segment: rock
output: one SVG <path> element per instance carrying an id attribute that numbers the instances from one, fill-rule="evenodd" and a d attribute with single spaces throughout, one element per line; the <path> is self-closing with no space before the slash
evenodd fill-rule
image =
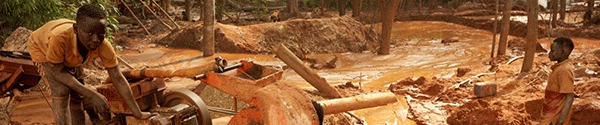
<path id="1" fill-rule="evenodd" d="M 5 41 L 2 43 L 4 44 L 0 50 L 7 51 L 21 51 L 28 52 L 27 45 L 27 40 L 29 36 L 30 36 L 32 31 L 27 29 L 24 27 L 20 27 L 13 31 L 12 34 L 8 37 L 7 37 Z"/>
<path id="2" fill-rule="evenodd" d="M 474 84 L 474 88 L 473 91 L 476 96 L 482 98 L 480 97 L 485 97 L 493 95 L 496 95 L 497 89 L 497 85 L 496 83 L 492 83 L 480 82 Z"/>
<path id="3" fill-rule="evenodd" d="M 426 78 L 422 76 L 420 77 L 415 80 L 412 80 L 414 79 L 409 77 L 395 84 L 410 85 L 422 85 L 426 82 Z"/>
<path id="4" fill-rule="evenodd" d="M 310 67 L 314 69 L 318 69 L 318 70 L 322 69 L 326 68 L 324 69 L 329 69 L 336 68 L 337 66 L 336 64 L 338 60 L 338 58 L 336 55 L 334 58 L 330 59 L 327 61 L 317 61 L 316 59 L 308 60 L 306 59 L 312 59 L 310 58 L 306 58 L 304 59 L 300 58 L 301 60 L 306 61 L 313 63 Z"/>
<path id="5" fill-rule="evenodd" d="M 600 107 L 599 103 L 600 102 L 595 99 L 590 99 L 592 100 L 583 101 L 580 103 L 574 103 L 572 107 L 573 113 L 571 118 L 571 123 L 575 125 L 586 124 L 596 124 L 600 123 Z"/>
<path id="6" fill-rule="evenodd" d="M 594 77 L 598 75 L 599 74 L 595 71 L 588 68 L 581 68 L 574 71 L 574 76 L 575 78 L 584 77 Z"/>
<path id="7" fill-rule="evenodd" d="M 338 66 L 336 64 L 338 60 L 338 58 L 336 55 L 334 58 L 328 61 L 327 62 L 326 67 L 329 68 L 335 68 Z"/>
<path id="8" fill-rule="evenodd" d="M 459 42 L 459 41 L 458 37 L 450 37 L 452 38 L 447 38 L 442 40 L 441 43 L 443 43 L 445 45 L 449 45 L 451 43 Z"/>
<path id="9" fill-rule="evenodd" d="M 324 68 L 323 64 L 315 63 L 313 65 L 312 63 L 310 67 L 314 69 L 320 70 Z"/>
<path id="10" fill-rule="evenodd" d="M 457 71 L 456 77 L 457 75 L 457 77 L 461 77 L 464 76 L 464 75 L 472 70 L 471 68 L 458 68 Z"/>

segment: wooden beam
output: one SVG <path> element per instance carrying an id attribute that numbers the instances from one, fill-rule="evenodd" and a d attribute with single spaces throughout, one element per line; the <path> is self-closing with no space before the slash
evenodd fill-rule
<path id="1" fill-rule="evenodd" d="M 339 113 L 353 110 L 367 108 L 380 106 L 387 105 L 387 104 L 397 102 L 397 100 L 396 95 L 390 92 L 385 92 L 381 93 L 369 94 L 364 95 L 360 95 L 352 97 L 341 98 L 329 100 L 321 101 L 318 102 L 323 109 L 323 112 L 325 115 Z"/>
<path id="2" fill-rule="evenodd" d="M 139 24 L 140 25 L 141 25 L 144 30 L 147 34 L 147 35 L 151 35 L 151 34 L 143 24 L 133 12 L 129 7 L 123 0 L 118 0 L 122 3 L 123 3 L 128 11 L 129 13 L 130 11 L 130 13 Z"/>
<path id="3" fill-rule="evenodd" d="M 275 47 L 273 51 L 277 56 L 278 58 L 284 62 L 303 78 L 318 90 L 322 92 L 331 97 L 339 98 L 341 96 L 337 90 L 328 83 L 325 79 L 321 77 L 316 73 L 308 67 L 305 65 L 303 65 L 302 61 L 297 57 L 287 48 L 282 44 L 279 44 L 279 45 Z"/>
<path id="4" fill-rule="evenodd" d="M 160 22 L 170 30 L 173 30 L 173 28 L 165 23 L 165 22 L 161 20 L 147 4 L 141 0 L 137 0 L 149 11 L 150 11 L 151 14 Z"/>
<path id="5" fill-rule="evenodd" d="M 167 17 L 168 17 L 169 20 L 174 24 L 175 24 L 176 27 L 179 28 L 181 27 L 173 20 L 175 19 L 172 19 L 169 15 L 163 8 L 159 6 L 160 11 Z M 153 3 L 159 5 L 153 0 L 149 0 L 153 2 Z"/>

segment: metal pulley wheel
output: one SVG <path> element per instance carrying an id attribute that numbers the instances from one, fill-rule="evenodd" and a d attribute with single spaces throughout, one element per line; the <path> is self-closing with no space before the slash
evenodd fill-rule
<path id="1" fill-rule="evenodd" d="M 183 89 L 177 89 L 179 90 L 174 90 L 167 92 L 164 96 L 164 103 L 161 105 L 167 107 L 174 106 L 180 104 L 187 104 L 191 106 L 196 106 L 198 109 L 196 116 L 198 122 L 202 125 L 212 125 L 211 117 L 209 113 L 208 107 L 198 95 L 189 90 Z"/>

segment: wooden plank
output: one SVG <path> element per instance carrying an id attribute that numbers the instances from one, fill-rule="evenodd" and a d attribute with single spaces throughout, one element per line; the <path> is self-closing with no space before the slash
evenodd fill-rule
<path id="1" fill-rule="evenodd" d="M 10 79 L 1 86 L 0 87 L 0 94 L 3 94 L 9 91 L 12 91 L 13 87 L 17 84 L 19 79 L 23 76 L 24 72 L 22 67 L 18 67 L 12 75 Z"/>
<path id="2" fill-rule="evenodd" d="M 396 95 L 390 92 L 382 92 L 384 93 L 379 93 L 363 95 L 360 95 L 352 97 L 341 98 L 329 100 L 319 101 L 318 104 L 320 104 L 323 109 L 323 111 L 325 115 L 339 113 L 353 110 L 373 107 L 387 105 L 387 104 L 397 102 Z"/>
<path id="3" fill-rule="evenodd" d="M 341 97 L 341 96 L 337 90 L 327 82 L 327 81 L 312 70 L 303 64 L 301 60 L 297 57 L 287 48 L 282 44 L 279 44 L 273 51 L 277 56 L 278 58 L 284 62 L 303 78 L 318 90 L 329 96 L 337 98 Z"/>

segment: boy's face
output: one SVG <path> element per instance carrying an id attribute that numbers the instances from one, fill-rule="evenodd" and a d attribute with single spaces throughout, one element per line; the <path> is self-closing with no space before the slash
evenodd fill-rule
<path id="1" fill-rule="evenodd" d="M 74 25 L 76 34 L 77 34 L 78 41 L 80 41 L 87 50 L 91 51 L 96 50 L 98 46 L 102 43 L 105 37 L 106 29 L 106 28 L 108 24 L 106 20 L 107 19 L 87 18 L 86 19 Z"/>
<path id="2" fill-rule="evenodd" d="M 549 53 L 549 59 L 552 61 L 558 61 L 566 59 L 568 56 L 566 50 L 567 52 L 566 48 L 560 46 L 558 43 L 554 42 L 551 45 L 551 49 Z"/>

